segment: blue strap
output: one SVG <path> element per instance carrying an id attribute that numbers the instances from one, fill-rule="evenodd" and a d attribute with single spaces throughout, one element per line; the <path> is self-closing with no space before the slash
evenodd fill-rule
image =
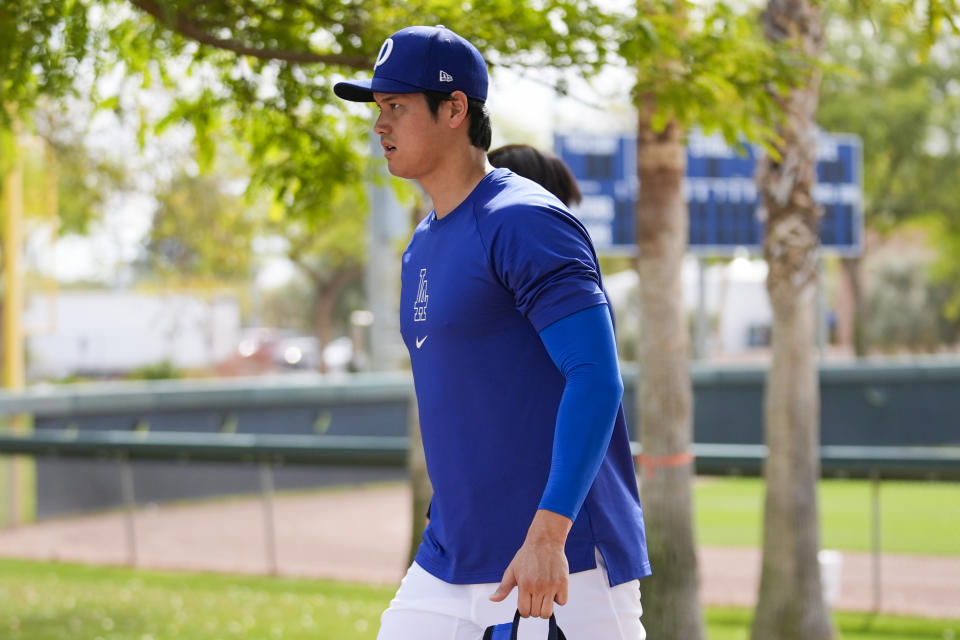
<path id="1" fill-rule="evenodd" d="M 483 635 L 482 640 L 517 640 L 520 621 L 520 613 L 518 609 L 515 614 L 514 619 L 511 623 L 505 623 L 488 627 Z M 565 636 L 557 624 L 555 616 L 551 615 L 549 622 L 548 636 L 547 640 L 566 640 Z"/>
<path id="2" fill-rule="evenodd" d="M 539 507 L 575 519 L 579 512 L 607 451 L 623 392 L 611 315 L 605 303 L 580 311 L 555 322 L 542 330 L 539 335 L 549 355 L 566 380 L 557 415 L 550 472 Z"/>

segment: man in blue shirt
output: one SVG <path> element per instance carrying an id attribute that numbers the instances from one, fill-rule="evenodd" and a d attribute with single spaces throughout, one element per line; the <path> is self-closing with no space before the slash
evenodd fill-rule
<path id="1" fill-rule="evenodd" d="M 515 607 L 523 617 L 548 618 L 554 613 L 568 638 L 643 639 L 638 579 L 650 574 L 637 488 L 621 402 L 622 390 L 611 317 L 595 253 L 586 230 L 557 198 L 538 185 L 505 169 L 492 169 L 485 158 L 491 135 L 486 103 L 488 81 L 486 63 L 473 45 L 444 27 L 408 27 L 388 38 L 379 52 L 372 80 L 338 83 L 333 90 L 344 100 L 375 102 L 380 111 L 375 125 L 391 174 L 418 181 L 432 199 L 434 210 L 416 229 L 401 260 L 401 333 L 410 353 L 428 471 L 434 488 L 430 520 L 413 564 L 381 621 L 380 640 L 476 640 L 487 626 L 511 619 Z"/>

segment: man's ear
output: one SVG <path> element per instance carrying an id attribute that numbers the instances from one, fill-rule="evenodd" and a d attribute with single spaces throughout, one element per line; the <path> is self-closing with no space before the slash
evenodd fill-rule
<path id="1" fill-rule="evenodd" d="M 444 102 L 450 107 L 448 122 L 451 128 L 458 128 L 466 120 L 468 109 L 468 99 L 465 93 L 461 91 L 455 91 L 450 95 L 450 99 Z"/>

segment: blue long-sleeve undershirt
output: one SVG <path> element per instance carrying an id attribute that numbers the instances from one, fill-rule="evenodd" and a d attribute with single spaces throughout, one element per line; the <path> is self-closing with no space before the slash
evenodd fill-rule
<path id="1" fill-rule="evenodd" d="M 539 334 L 548 353 L 566 380 L 558 411 L 549 476 L 539 507 L 575 519 L 593 482 L 608 448 L 623 392 L 623 385 L 619 370 L 613 325 L 608 306 L 604 304 L 588 308 L 561 319 L 543 329 Z"/>

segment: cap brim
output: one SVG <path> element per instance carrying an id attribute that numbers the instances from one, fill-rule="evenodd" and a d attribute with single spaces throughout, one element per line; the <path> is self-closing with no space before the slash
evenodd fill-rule
<path id="1" fill-rule="evenodd" d="M 340 82 L 334 85 L 334 93 L 341 99 L 358 102 L 374 102 L 373 92 L 402 94 L 424 92 L 424 88 L 383 77 L 375 77 L 369 80 L 363 80 L 348 82 Z"/>
<path id="2" fill-rule="evenodd" d="M 370 87 L 371 81 L 368 80 L 353 82 L 339 82 L 334 85 L 334 92 L 339 98 L 350 101 L 361 102 L 369 102 L 373 101 L 372 91 Z"/>

